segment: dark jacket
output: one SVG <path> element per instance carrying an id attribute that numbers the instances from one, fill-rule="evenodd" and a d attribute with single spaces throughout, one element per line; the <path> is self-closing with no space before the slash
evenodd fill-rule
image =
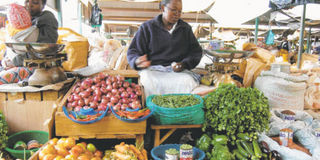
<path id="1" fill-rule="evenodd" d="M 37 41 L 37 42 L 42 43 L 56 43 L 56 42 L 58 38 L 58 23 L 54 15 L 49 11 L 44 11 L 38 16 L 32 17 L 32 25 L 36 25 L 39 29 L 39 35 Z"/>
<path id="2" fill-rule="evenodd" d="M 184 20 L 179 19 L 175 29 L 171 35 L 164 27 L 162 20 L 162 13 L 158 16 L 142 24 L 139 29 L 132 41 L 129 47 L 127 54 L 127 58 L 129 63 L 131 67 L 138 70 L 135 64 L 135 60 L 142 55 L 147 54 L 148 60 L 151 60 L 151 65 L 161 65 L 166 66 L 171 65 L 172 62 L 182 62 L 185 66 L 186 69 L 194 69 L 199 62 L 202 56 L 202 50 L 198 42 L 193 33 L 190 25 L 183 21 Z"/>

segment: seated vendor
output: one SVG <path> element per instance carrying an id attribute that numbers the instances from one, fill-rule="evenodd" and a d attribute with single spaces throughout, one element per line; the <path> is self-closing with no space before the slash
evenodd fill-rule
<path id="1" fill-rule="evenodd" d="M 25 7 L 30 14 L 32 18 L 32 26 L 29 28 L 22 31 L 27 32 L 31 32 L 26 34 L 30 36 L 28 38 L 24 38 L 18 37 L 17 39 L 13 39 L 13 41 L 18 42 L 27 42 L 50 43 L 56 43 L 58 36 L 58 23 L 54 15 L 49 11 L 43 11 L 47 0 L 25 0 Z M 22 81 L 30 77 L 34 70 L 33 68 L 23 67 L 23 61 L 27 54 L 18 54 L 14 53 L 10 48 L 7 48 L 4 58 L 1 63 L 2 67 L 2 71 L 0 73 L 0 84 L 15 83 Z M 23 39 L 23 41 L 20 40 Z"/>
<path id="2" fill-rule="evenodd" d="M 160 8 L 163 13 L 152 19 L 142 24 L 132 41 L 127 52 L 127 58 L 131 67 L 139 71 L 141 82 L 144 85 L 146 96 L 153 94 L 181 93 L 190 93 L 193 89 L 199 85 L 197 78 L 192 72 L 187 70 L 194 69 L 199 62 L 202 56 L 202 50 L 198 42 L 193 33 L 191 26 L 180 18 L 182 11 L 182 0 L 162 0 L 160 3 Z"/>

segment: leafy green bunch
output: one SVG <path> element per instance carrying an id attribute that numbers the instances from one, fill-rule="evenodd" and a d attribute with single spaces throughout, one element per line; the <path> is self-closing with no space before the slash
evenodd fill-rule
<path id="1" fill-rule="evenodd" d="M 8 132 L 8 126 L 5 120 L 5 118 L 2 112 L 1 111 L 0 109 L 0 150 L 4 149 L 6 146 L 6 145 L 8 138 L 7 134 Z"/>
<path id="2" fill-rule="evenodd" d="M 205 99 L 205 121 L 203 127 L 203 131 L 210 131 L 218 133 L 227 135 L 231 141 L 236 141 L 236 134 L 245 132 L 249 133 L 250 137 L 254 137 L 257 132 L 261 132 L 269 129 L 269 125 L 270 113 L 267 98 L 258 90 L 254 88 L 239 88 L 234 85 L 230 84 L 221 84 L 215 91 L 210 93 Z"/>

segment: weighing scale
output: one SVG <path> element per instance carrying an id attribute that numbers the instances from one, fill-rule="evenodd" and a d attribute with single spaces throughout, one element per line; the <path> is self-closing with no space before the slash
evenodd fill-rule
<path id="1" fill-rule="evenodd" d="M 24 67 L 31 67 L 36 68 L 34 72 L 27 81 L 29 86 L 35 86 L 39 87 L 60 82 L 67 79 L 66 75 L 61 67 L 62 62 L 66 60 L 66 54 L 59 53 L 64 49 L 65 45 L 61 44 L 51 43 L 6 43 L 6 46 L 12 49 L 14 53 L 19 54 L 26 54 L 26 58 L 24 60 Z"/>
<path id="2" fill-rule="evenodd" d="M 225 82 L 225 80 L 232 80 L 231 75 L 234 71 L 239 70 L 240 60 L 248 58 L 253 55 L 254 52 L 250 51 L 230 50 L 212 50 L 204 49 L 204 52 L 205 56 L 206 56 L 212 60 L 212 63 L 208 64 L 205 65 L 205 70 L 207 70 L 209 74 L 204 76 L 201 81 L 203 84 L 210 85 L 211 85 L 213 81 L 215 85 L 220 85 L 215 82 Z"/>

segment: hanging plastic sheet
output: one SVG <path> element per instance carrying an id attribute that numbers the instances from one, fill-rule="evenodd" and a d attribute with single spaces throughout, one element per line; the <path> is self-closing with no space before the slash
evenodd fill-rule
<path id="1" fill-rule="evenodd" d="M 267 34 L 265 43 L 268 45 L 273 45 L 274 43 L 274 33 L 271 31 L 273 30 L 269 30 Z"/>

